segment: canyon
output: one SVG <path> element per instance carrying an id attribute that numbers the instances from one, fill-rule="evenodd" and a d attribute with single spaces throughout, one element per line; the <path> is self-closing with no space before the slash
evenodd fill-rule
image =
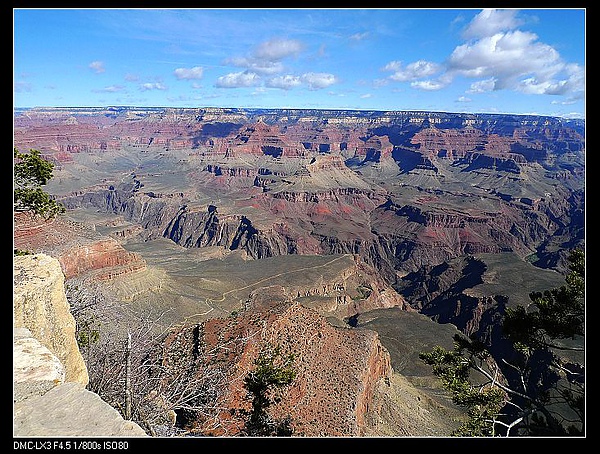
<path id="1" fill-rule="evenodd" d="M 67 281 L 98 281 L 114 300 L 134 311 L 164 313 L 164 326 L 177 325 L 178 356 L 204 345 L 216 348 L 220 339 L 255 337 L 280 344 L 302 358 L 298 366 L 302 376 L 274 410 L 280 417 L 291 407 L 299 431 L 311 436 L 438 435 L 451 431 L 444 414 L 460 415 L 418 361 L 418 351 L 437 344 L 451 345 L 452 332 L 482 336 L 491 342 L 499 337 L 494 321 L 510 305 L 527 304 L 528 293 L 563 285 L 568 251 L 585 245 L 585 122 L 532 115 L 446 113 L 442 112 L 203 108 L 27 108 L 14 113 L 14 146 L 22 152 L 35 148 L 54 165 L 54 174 L 45 189 L 67 208 L 67 214 L 47 223 L 18 212 L 14 218 L 14 247 L 57 257 Z M 248 370 L 257 354 L 257 343 L 243 343 L 224 360 L 231 376 Z M 410 426 L 407 395 L 417 396 L 430 416 L 424 427 Z M 241 382 L 232 380 L 223 394 L 224 407 L 241 406 Z M 235 434 L 241 421 L 220 415 L 221 426 L 211 435 Z M 400 388 L 406 399 L 399 404 Z"/>

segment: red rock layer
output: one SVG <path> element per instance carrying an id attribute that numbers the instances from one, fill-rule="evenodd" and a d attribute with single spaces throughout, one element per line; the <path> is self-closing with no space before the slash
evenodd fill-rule
<path id="1" fill-rule="evenodd" d="M 220 351 L 212 363 L 227 370 L 227 385 L 220 402 L 219 427 L 202 433 L 219 436 L 238 434 L 245 424 L 241 409 L 251 409 L 251 401 L 243 385 L 245 376 L 255 367 L 254 362 L 263 346 L 280 346 L 283 355 L 294 354 L 293 367 L 297 374 L 293 382 L 279 393 L 280 400 L 269 408 L 270 415 L 275 419 L 291 418 L 294 436 L 361 436 L 365 427 L 365 417 L 371 406 L 376 386 L 379 382 L 390 378 L 392 371 L 389 353 L 381 344 L 376 333 L 370 330 L 334 327 L 315 311 L 294 302 L 282 302 L 270 298 L 267 291 L 261 301 L 254 302 L 251 308 L 235 316 L 222 319 L 211 319 L 202 325 L 200 343 L 204 351 Z M 183 337 L 192 337 L 174 333 L 170 340 L 173 345 Z M 168 366 L 168 359 L 163 363 Z"/>
<path id="2" fill-rule="evenodd" d="M 127 251 L 115 240 L 108 237 L 104 237 L 81 224 L 67 219 L 60 216 L 48 221 L 28 213 L 14 213 L 13 245 L 15 249 L 38 253 L 45 253 L 57 258 L 67 279 L 89 273 L 96 279 L 103 280 L 110 279 L 125 274 L 145 269 L 146 264 L 143 258 L 138 254 Z"/>

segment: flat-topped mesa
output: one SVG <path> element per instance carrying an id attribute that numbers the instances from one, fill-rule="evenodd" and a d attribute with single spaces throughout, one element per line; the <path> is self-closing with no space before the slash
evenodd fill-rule
<path id="1" fill-rule="evenodd" d="M 73 165 L 66 161 L 59 167 L 56 185 L 64 193 L 92 187 L 117 170 L 125 175 L 141 167 L 139 178 L 147 188 L 134 191 L 97 189 L 94 193 L 62 196 L 67 208 L 96 209 L 123 217 L 143 229 L 143 239 L 169 238 L 186 247 L 218 246 L 230 250 L 241 249 L 254 258 L 293 253 L 359 253 L 393 277 L 392 269 L 403 272 L 429 260 L 440 260 L 472 250 L 513 250 L 525 256 L 542 247 L 554 235 L 579 236 L 580 214 L 584 201 L 582 195 L 585 165 L 585 122 L 551 117 L 427 112 L 285 109 L 145 109 L 124 108 L 108 111 L 61 111 L 59 122 L 45 116 L 39 127 L 64 127 L 71 145 L 80 145 L 73 128 L 96 124 L 98 133 L 123 143 L 123 149 L 102 159 L 66 152 L 74 158 Z M 418 207 L 424 219 L 387 212 L 384 205 L 389 198 L 400 205 Z M 15 124 L 28 140 L 27 130 L 35 131 L 34 113 L 15 117 Z M 191 210 L 218 200 L 219 215 Z M 164 150 L 170 145 L 191 140 L 191 148 L 182 153 Z M 164 172 L 144 171 L 165 164 Z M 420 202 L 433 195 L 440 200 Z M 434 248 L 444 240 L 444 249 Z M 62 151 L 55 161 L 63 161 Z"/>
<path id="2" fill-rule="evenodd" d="M 369 161 L 378 162 L 382 159 L 391 158 L 394 148 L 394 146 L 387 135 L 382 136 L 374 135 L 365 140 L 363 144 L 356 147 L 356 156 L 364 157 L 364 161 Z"/>
<path id="3" fill-rule="evenodd" d="M 333 155 L 316 156 L 305 166 L 309 173 L 313 174 L 324 171 L 339 170 L 348 170 L 341 155 L 337 154 L 331 154 Z"/>
<path id="4" fill-rule="evenodd" d="M 357 189 L 370 190 L 371 186 L 347 166 L 342 155 L 338 153 L 333 153 L 329 154 L 322 154 L 314 156 L 307 162 L 299 167 L 294 176 L 297 177 L 292 180 L 293 184 L 284 190 L 291 192 L 317 192 L 333 188 L 353 188 Z"/>
<path id="5" fill-rule="evenodd" d="M 255 156 L 270 156 L 274 158 L 306 156 L 306 148 L 299 143 L 288 140 L 287 136 L 279 130 L 279 127 L 269 125 L 260 120 L 244 127 L 224 140 L 219 141 L 216 150 L 218 154 L 225 154 L 228 156 L 235 156 L 247 154 Z"/>
<path id="6" fill-rule="evenodd" d="M 281 199 L 295 203 L 301 202 L 318 204 L 322 202 L 329 201 L 347 203 L 359 203 L 364 199 L 370 199 L 375 197 L 373 191 L 349 187 L 342 187 L 338 188 L 304 191 L 279 191 L 268 195 L 274 199 Z M 310 206 L 305 208 L 310 210 Z"/>
<path id="7" fill-rule="evenodd" d="M 316 122 L 301 122 L 283 125 L 279 128 L 290 142 L 301 144 L 304 149 L 317 153 L 344 152 L 344 151 L 353 152 L 361 147 L 364 143 L 363 137 L 368 136 L 368 129 L 362 126 L 355 126 L 351 128 L 341 124 L 332 124 L 315 121 Z"/>
<path id="8" fill-rule="evenodd" d="M 252 168 L 233 167 L 229 166 L 214 164 L 208 164 L 202 170 L 215 175 L 216 176 L 244 177 L 255 179 L 259 173 L 258 169 Z"/>
<path id="9" fill-rule="evenodd" d="M 527 160 L 525 156 L 519 153 L 516 145 L 518 141 L 514 137 L 501 136 L 497 134 L 489 134 L 471 127 L 467 127 L 463 129 L 456 129 L 442 130 L 431 126 L 418 132 L 410 140 L 411 144 L 416 146 L 417 150 L 427 156 L 455 160 L 466 157 L 470 153 L 476 153 L 490 156 L 496 158 L 511 159 L 520 164 L 526 164 Z M 536 145 L 530 148 L 538 148 Z"/>
<path id="10" fill-rule="evenodd" d="M 486 146 L 488 134 L 484 134 L 480 131 L 472 127 L 468 127 L 464 129 L 450 130 L 443 130 L 433 127 L 429 127 L 418 132 L 411 138 L 410 143 L 415 146 L 418 151 L 430 157 L 436 157 L 450 159 L 454 159 L 464 157 L 467 152 L 477 150 L 483 150 Z"/>
<path id="11" fill-rule="evenodd" d="M 121 141 L 113 138 L 106 134 L 105 130 L 101 129 L 100 125 L 88 123 L 76 123 L 40 124 L 36 122 L 31 126 L 25 127 L 15 127 L 14 138 L 14 146 L 21 151 L 25 152 L 32 148 L 45 152 L 72 153 L 104 151 L 110 149 L 121 149 Z"/>
<path id="12" fill-rule="evenodd" d="M 466 151 L 473 150 L 481 151 L 478 147 L 491 142 L 484 137 L 492 135 L 508 139 L 510 143 L 519 144 L 523 150 L 543 144 L 545 149 L 555 152 L 581 152 L 584 148 L 584 121 L 538 116 L 495 114 L 468 114 L 433 112 L 329 110 L 309 109 L 241 109 L 191 108 L 187 109 L 115 107 L 111 108 L 39 108 L 19 112 L 15 117 L 15 147 L 22 149 L 36 148 L 49 152 L 89 152 L 118 149 L 126 146 L 176 149 L 209 147 L 212 153 L 225 154 L 227 150 L 278 157 L 285 156 L 303 156 L 307 152 L 356 152 L 361 155 L 371 149 L 385 154 L 389 147 L 385 144 L 376 145 L 365 143 L 371 135 L 387 136 L 394 145 L 408 146 L 413 135 L 418 134 L 413 144 L 422 143 L 423 150 L 430 148 L 433 153 L 459 156 Z M 485 152 L 495 153 L 491 146 L 487 146 Z"/>

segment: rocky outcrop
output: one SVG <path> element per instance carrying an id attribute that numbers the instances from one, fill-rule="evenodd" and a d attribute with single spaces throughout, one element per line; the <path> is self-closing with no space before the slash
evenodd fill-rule
<path id="1" fill-rule="evenodd" d="M 14 436 L 19 437 L 143 437 L 147 436 L 140 426 L 131 421 L 124 420 L 116 410 L 101 399 L 98 395 L 87 390 L 77 383 L 66 383 L 54 387 L 43 395 L 35 395 L 14 405 Z"/>
<path id="2" fill-rule="evenodd" d="M 294 354 L 293 367 L 297 374 L 295 380 L 268 410 L 275 419 L 291 418 L 295 436 L 362 436 L 366 428 L 366 419 L 379 384 L 390 380 L 392 372 L 389 354 L 382 346 L 375 331 L 334 327 L 315 311 L 292 301 L 281 301 L 267 291 L 253 301 L 239 314 L 222 319 L 211 319 L 198 326 L 184 328 L 174 332 L 167 339 L 163 364 L 167 368 L 181 360 L 181 355 L 196 355 L 200 352 L 219 352 L 207 358 L 210 367 L 217 368 L 225 375 L 220 401 L 216 407 L 222 409 L 215 418 L 220 422 L 215 429 L 213 418 L 200 418 L 193 422 L 195 432 L 207 435 L 236 435 L 243 428 L 244 418 L 242 410 L 251 409 L 243 379 L 255 367 L 254 362 L 262 348 L 279 346 L 283 355 Z M 210 374 L 203 368 L 203 374 Z"/>
<path id="3" fill-rule="evenodd" d="M 66 278 L 71 278 L 85 273 L 92 274 L 94 278 L 101 281 L 109 280 L 119 276 L 128 274 L 145 269 L 146 265 L 142 258 L 137 254 L 126 251 L 113 239 L 108 238 L 94 242 L 89 245 L 75 246 L 66 251 L 60 256 L 59 260 L 64 271 Z"/>
<path id="4" fill-rule="evenodd" d="M 381 276 L 374 268 L 364 262 L 357 256 L 348 255 L 346 260 L 347 266 L 334 275 L 330 273 L 327 278 L 312 269 L 313 279 L 293 280 L 287 280 L 286 285 L 272 285 L 253 290 L 248 297 L 248 304 L 258 303 L 266 298 L 277 301 L 299 301 L 303 306 L 309 307 L 325 317 L 334 317 L 340 320 L 344 320 L 348 323 L 359 314 L 375 309 L 395 307 L 402 310 L 412 311 L 413 309 Z M 304 272 L 310 273 L 311 269 Z"/>
<path id="5" fill-rule="evenodd" d="M 65 382 L 65 369 L 61 361 L 46 347 L 35 338 L 27 328 L 13 328 L 13 402 L 18 402 L 32 395 L 42 395 L 59 384 Z"/>
<path id="6" fill-rule="evenodd" d="M 145 269 L 146 265 L 142 257 L 138 254 L 127 251 L 114 239 L 100 234 L 91 228 L 62 216 L 58 216 L 51 220 L 47 220 L 29 213 L 14 213 L 14 245 L 15 249 L 37 253 L 43 253 L 51 255 L 59 260 L 62 271 L 67 279 L 85 275 L 90 276 L 98 280 L 106 280 Z"/>
<path id="7" fill-rule="evenodd" d="M 555 235 L 578 236 L 581 219 L 575 218 L 585 201 L 574 197 L 568 198 L 568 189 L 557 188 L 555 193 L 534 199 L 523 197 L 517 198 L 492 190 L 467 204 L 463 201 L 474 197 L 465 192 L 449 192 L 419 189 L 419 197 L 407 202 L 400 194 L 387 196 L 379 191 L 333 184 L 329 189 L 312 190 L 288 189 L 255 195 L 235 207 L 191 204 L 183 197 L 158 197 L 134 189 L 129 191 L 126 185 L 82 195 L 73 195 L 63 200 L 69 208 L 92 206 L 109 210 L 144 228 L 147 240 L 164 236 L 185 247 L 219 246 L 227 250 L 242 250 L 254 259 L 289 254 L 357 254 L 381 272 L 390 283 L 394 283 L 396 271 L 412 272 L 427 264 L 438 263 L 466 254 L 513 251 L 524 257 Z M 242 215 L 245 202 L 253 210 Z"/>
<path id="8" fill-rule="evenodd" d="M 64 289 L 64 277 L 57 259 L 43 254 L 19 256 L 14 257 L 13 321 L 13 435 L 17 437 L 76 436 L 106 436 L 121 437 L 146 436 L 145 432 L 135 423 L 123 419 L 117 411 L 95 394 L 85 389 L 89 380 L 87 370 L 75 338 L 75 321 L 70 312 Z"/>
<path id="9" fill-rule="evenodd" d="M 506 308 L 519 304 L 526 306 L 530 303 L 528 296 L 531 292 L 562 286 L 565 278 L 555 271 L 537 269 L 532 265 L 521 260 L 514 253 L 484 253 L 456 258 L 440 264 L 424 266 L 419 271 L 408 274 L 400 279 L 396 287 L 410 305 L 418 311 L 441 323 L 451 323 L 466 335 L 477 335 L 480 339 L 490 341 L 489 337 L 495 335 L 490 331 L 495 328 L 499 337 L 500 330 L 496 322 L 505 312 Z"/>
<path id="10" fill-rule="evenodd" d="M 393 284 L 417 310 L 442 323 L 455 324 L 463 333 L 491 335 L 486 328 L 496 322 L 507 302 L 503 290 L 481 291 L 489 274 L 477 269 L 477 260 L 448 271 L 442 267 L 475 255 L 514 253 L 521 265 L 526 257 L 545 267 L 564 267 L 564 250 L 584 242 L 585 122 L 538 116 L 404 112 L 291 109 L 111 109 L 43 109 L 28 111 L 15 118 L 15 143 L 37 148 L 59 165 L 55 188 L 59 189 L 57 198 L 79 215 L 97 219 L 99 212 L 124 221 L 125 227 L 111 238 L 131 243 L 131 249 L 142 250 L 139 241 L 167 238 L 186 248 L 203 248 L 197 255 L 237 256 L 259 267 L 290 262 L 259 260 L 276 256 L 350 254 L 377 272 L 383 284 L 358 280 L 312 278 L 300 285 L 295 280 L 255 281 L 217 295 L 217 299 L 206 297 L 207 305 L 224 302 L 220 315 L 237 310 L 249 293 L 252 305 L 268 295 L 274 300 L 304 304 L 322 316 L 353 322 L 366 310 L 406 304 L 388 291 Z M 74 243 L 67 235 L 77 224 L 64 224 L 53 233 L 36 236 L 31 233 L 36 226 L 16 226 L 16 244 L 37 243 L 35 251 L 55 252 L 68 275 L 84 268 L 101 278 L 134 271 L 140 261 L 99 237 Z M 511 285 L 509 269 L 503 269 L 500 280 Z M 83 168 L 86 178 L 75 178 Z M 101 153 L 103 159 L 83 153 Z"/>
<path id="11" fill-rule="evenodd" d="M 584 177 L 585 121 L 526 115 L 465 114 L 430 112 L 276 109 L 157 109 L 113 108 L 109 109 L 40 109 L 27 111 L 14 118 L 19 140 L 30 145 L 46 143 L 42 129 L 64 132 L 74 148 L 78 142 L 76 127 L 98 123 L 98 133 L 111 137 L 140 159 L 177 159 L 186 170 L 173 193 L 162 189 L 169 179 L 159 175 L 133 176 L 133 183 L 96 186 L 61 198 L 68 208 L 85 207 L 118 214 L 146 229 L 145 238 L 167 237 L 186 247 L 218 246 L 227 249 L 241 249 L 254 259 L 280 254 L 358 253 L 393 281 L 395 273 L 411 272 L 428 263 L 438 263 L 464 254 L 512 250 L 523 256 L 536 252 L 545 264 L 558 261 L 548 238 L 566 235 L 574 244 L 583 240 L 580 218 L 584 203 L 569 194 L 582 190 Z M 44 156 L 56 153 L 67 170 L 66 151 L 51 145 Z M 144 192 L 142 179 L 154 180 L 153 190 Z M 218 215 L 205 212 L 210 203 L 218 209 Z M 215 191 L 228 195 L 216 201 Z M 89 153 L 101 150 L 90 145 Z M 386 201 L 394 204 L 395 216 Z M 90 139 L 84 135 L 81 146 Z"/>

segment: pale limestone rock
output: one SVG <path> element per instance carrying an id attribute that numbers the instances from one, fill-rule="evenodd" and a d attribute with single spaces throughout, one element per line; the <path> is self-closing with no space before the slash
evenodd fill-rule
<path id="1" fill-rule="evenodd" d="M 75 337 L 76 325 L 66 298 L 64 284 L 64 275 L 57 259 L 44 254 L 14 256 L 13 293 L 13 327 L 18 328 L 27 328 L 35 338 L 58 358 L 65 368 L 65 381 L 81 383 L 86 386 L 89 380 L 87 368 L 78 347 Z"/>
<path id="2" fill-rule="evenodd" d="M 13 399 L 17 402 L 33 395 L 41 395 L 56 386 L 63 383 L 65 379 L 65 370 L 59 359 L 49 350 L 33 337 L 27 328 L 15 328 L 13 335 Z"/>
<path id="3" fill-rule="evenodd" d="M 110 406 L 96 394 L 87 390 L 79 383 L 66 383 L 52 389 L 41 396 L 34 396 L 14 404 L 14 417 L 13 424 L 14 434 L 18 436 L 88 436 L 131 437 L 147 436 L 141 427 L 132 421 L 124 420 L 115 408 Z"/>

